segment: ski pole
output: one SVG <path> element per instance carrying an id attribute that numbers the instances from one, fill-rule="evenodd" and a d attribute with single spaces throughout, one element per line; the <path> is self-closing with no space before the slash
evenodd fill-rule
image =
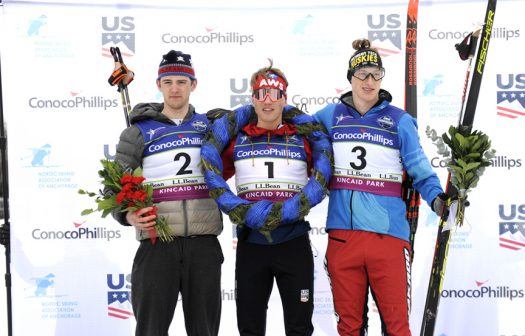
<path id="1" fill-rule="evenodd" d="M 457 50 L 461 60 L 468 60 L 468 64 L 467 69 L 463 90 L 458 125 L 460 124 L 463 118 L 468 86 L 472 67 L 472 62 L 477 49 L 478 39 L 481 31 L 481 27 L 465 37 L 463 41 L 455 45 L 456 50 Z"/>
<path id="2" fill-rule="evenodd" d="M 118 47 L 111 47 L 110 51 L 114 58 L 115 66 L 114 70 L 108 80 L 109 84 L 113 86 L 117 84 L 118 90 L 120 93 L 126 122 L 127 126 L 130 126 L 129 115 L 131 111 L 131 105 L 128 91 L 127 86 L 133 81 L 134 77 L 134 72 L 128 69 L 124 63 L 122 57 L 121 53 Z"/>

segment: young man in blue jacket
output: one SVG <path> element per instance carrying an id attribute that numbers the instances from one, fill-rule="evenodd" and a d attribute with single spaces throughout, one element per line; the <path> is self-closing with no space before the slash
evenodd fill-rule
<path id="1" fill-rule="evenodd" d="M 334 152 L 334 173 L 331 179 L 328 214 L 326 226 L 329 237 L 326 255 L 327 270 L 331 283 L 339 335 L 362 335 L 364 310 L 369 286 L 374 293 L 379 311 L 389 336 L 410 336 L 409 319 L 411 296 L 411 252 L 409 244 L 409 225 L 407 221 L 405 203 L 401 197 L 401 185 L 404 169 L 413 178 L 415 187 L 437 213 L 443 209 L 445 196 L 439 181 L 420 145 L 416 121 L 406 112 L 390 104 L 392 96 L 381 88 L 381 81 L 385 74 L 380 55 L 368 39 L 353 41 L 355 52 L 350 59 L 347 76 L 353 90 L 342 95 L 340 103 L 328 105 L 313 116 L 325 126 L 331 139 Z"/>

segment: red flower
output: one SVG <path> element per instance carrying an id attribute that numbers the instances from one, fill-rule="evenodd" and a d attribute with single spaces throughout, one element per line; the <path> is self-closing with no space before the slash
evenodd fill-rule
<path id="1" fill-rule="evenodd" d="M 142 176 L 134 176 L 132 179 L 132 183 L 136 185 L 137 185 L 143 182 L 146 179 Z"/>
<path id="2" fill-rule="evenodd" d="M 128 183 L 132 183 L 133 177 L 132 175 L 126 174 L 122 176 L 120 180 L 120 184 L 124 185 L 124 184 Z"/>
<path id="3" fill-rule="evenodd" d="M 126 196 L 126 193 L 122 191 L 123 192 L 119 192 L 116 196 L 116 202 L 121 205 L 124 200 Z"/>
<path id="4" fill-rule="evenodd" d="M 135 186 L 131 183 L 127 183 L 123 185 L 122 190 L 124 192 L 126 192 L 132 190 L 132 188 Z"/>
<path id="5" fill-rule="evenodd" d="M 153 206 L 153 202 L 152 195 L 153 189 L 151 185 L 142 183 L 146 180 L 142 175 L 142 171 L 141 167 L 136 167 L 132 174 L 118 163 L 114 161 L 103 159 L 105 160 L 101 160 L 104 170 L 99 170 L 99 176 L 103 178 L 102 184 L 112 192 L 100 191 L 99 194 L 80 189 L 78 193 L 87 195 L 90 197 L 95 197 L 95 202 L 99 205 L 95 209 L 86 209 L 82 211 L 82 215 L 86 215 L 96 211 L 102 211 L 102 218 L 114 211 L 136 211 L 140 209 L 152 206 L 152 210 L 147 213 L 148 216 L 153 215 L 157 216 L 155 219 L 156 226 L 147 231 L 153 245 L 159 236 L 162 241 L 169 242 L 173 240 L 171 233 L 165 217 L 157 215 L 157 207 Z"/>

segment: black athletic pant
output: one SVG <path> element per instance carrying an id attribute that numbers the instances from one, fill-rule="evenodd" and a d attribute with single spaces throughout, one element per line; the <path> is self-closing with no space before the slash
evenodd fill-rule
<path id="1" fill-rule="evenodd" d="M 188 238 L 175 237 L 174 242 L 164 243 L 158 239 L 153 246 L 149 240 L 141 241 L 134 260 L 131 280 L 132 306 L 137 323 L 135 336 L 167 336 L 170 325 L 172 321 L 180 292 L 182 297 L 182 305 L 184 314 L 186 334 L 192 336 L 216 336 L 219 330 L 222 300 L 221 291 L 221 266 L 224 260 L 220 244 L 216 236 L 211 235 Z M 177 329 L 182 331 L 182 326 Z"/>
<path id="2" fill-rule="evenodd" d="M 275 279 L 280 295 L 283 308 L 285 331 L 287 336 L 308 336 L 313 334 L 312 314 L 314 306 L 313 302 L 314 278 L 313 280 L 314 265 L 312 251 L 308 234 L 299 237 L 283 243 L 274 245 L 258 245 L 239 240 L 237 247 L 235 276 L 236 280 L 236 296 L 238 329 L 241 336 L 260 336 L 265 335 L 268 303 Z"/>

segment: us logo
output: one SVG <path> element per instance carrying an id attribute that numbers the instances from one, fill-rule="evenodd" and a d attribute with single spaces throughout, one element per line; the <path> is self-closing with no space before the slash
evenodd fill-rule
<path id="1" fill-rule="evenodd" d="M 124 274 L 107 274 L 107 284 L 108 288 L 107 295 L 107 300 L 108 316 L 113 318 L 122 319 L 128 319 L 133 316 L 131 304 L 131 284 L 130 275 L 125 276 Z"/>
<path id="2" fill-rule="evenodd" d="M 498 90 L 497 91 L 497 105 L 496 110 L 498 116 L 510 119 L 514 119 L 525 116 L 525 74 L 506 74 L 508 75 L 497 74 L 497 78 L 496 78 Z"/>
<path id="3" fill-rule="evenodd" d="M 248 83 L 248 79 L 246 78 L 241 79 L 241 83 L 239 84 L 236 79 L 232 78 L 230 80 L 230 89 L 232 93 L 230 96 L 230 108 L 234 108 L 242 106 L 251 104 L 251 98 L 250 89 Z"/>
<path id="4" fill-rule="evenodd" d="M 135 37 L 134 28 L 135 30 L 134 18 L 129 16 L 123 17 L 102 17 L 102 27 L 103 33 L 101 34 L 102 44 L 102 56 L 113 58 L 109 48 L 113 47 L 119 47 L 119 48 L 123 57 L 132 57 L 135 53 Z"/>
<path id="5" fill-rule="evenodd" d="M 387 57 L 393 55 L 399 54 L 401 50 L 401 23 L 399 14 L 392 14 L 386 15 L 382 14 L 377 17 L 370 15 L 367 16 L 367 24 L 370 29 L 368 32 L 368 38 L 377 49 L 382 57 Z"/>

